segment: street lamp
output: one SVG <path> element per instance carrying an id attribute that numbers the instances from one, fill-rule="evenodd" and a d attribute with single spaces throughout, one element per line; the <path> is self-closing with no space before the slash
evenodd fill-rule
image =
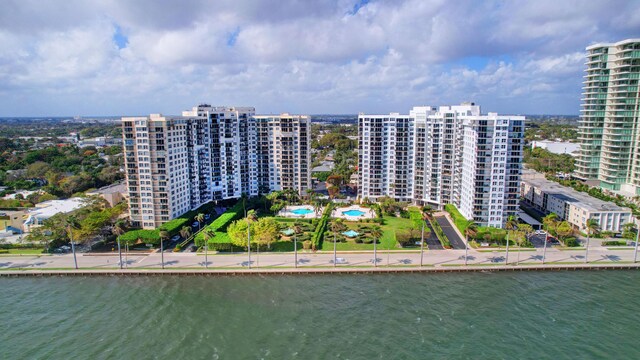
<path id="1" fill-rule="evenodd" d="M 298 266 L 297 248 L 297 234 L 295 234 L 294 237 L 294 262 L 295 260 L 294 267 L 297 268 Z"/>
<path id="2" fill-rule="evenodd" d="M 640 228 L 638 228 L 636 238 L 634 252 L 634 258 L 633 262 L 635 263 L 637 262 L 638 246 L 638 242 L 640 239 Z"/>
<path id="3" fill-rule="evenodd" d="M 421 244 L 420 263 L 420 267 L 424 266 L 423 265 L 424 244 L 424 232 L 426 220 L 424 220 L 422 225 L 421 240 Z"/>

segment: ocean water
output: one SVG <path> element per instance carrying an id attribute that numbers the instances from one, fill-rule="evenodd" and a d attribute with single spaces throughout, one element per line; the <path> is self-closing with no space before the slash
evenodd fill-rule
<path id="1" fill-rule="evenodd" d="M 576 272 L 434 274 L 302 276 L 168 277 L 0 278 L 0 359 L 440 359 L 640 359 L 640 271 L 584 271 Z"/>

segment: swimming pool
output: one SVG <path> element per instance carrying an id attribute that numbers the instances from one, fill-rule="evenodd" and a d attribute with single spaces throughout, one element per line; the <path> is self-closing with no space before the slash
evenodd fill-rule
<path id="1" fill-rule="evenodd" d="M 355 237 L 359 235 L 359 233 L 353 230 L 349 230 L 342 233 L 342 234 L 348 237 Z"/>
<path id="2" fill-rule="evenodd" d="M 365 214 L 365 212 L 358 210 L 352 210 L 354 209 L 342 212 L 342 214 L 349 216 L 356 217 L 361 216 Z"/>
<path id="3" fill-rule="evenodd" d="M 296 209 L 289 211 L 292 213 L 296 215 L 306 215 L 314 212 L 313 211 L 313 210 L 308 209 L 304 208 L 298 208 L 300 209 Z"/>

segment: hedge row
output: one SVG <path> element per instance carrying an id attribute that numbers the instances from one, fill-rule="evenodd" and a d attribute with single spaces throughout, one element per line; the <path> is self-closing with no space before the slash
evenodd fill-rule
<path id="1" fill-rule="evenodd" d="M 444 207 L 445 211 L 447 211 L 450 215 L 455 225 L 462 234 L 464 234 L 466 230 L 467 224 L 467 220 L 459 211 L 453 204 L 446 204 Z"/>
<path id="2" fill-rule="evenodd" d="M 127 242 L 130 244 L 136 243 L 139 239 L 144 243 L 158 245 L 160 240 L 160 231 L 167 231 L 172 236 L 178 233 L 183 226 L 188 226 L 195 216 L 200 213 L 210 213 L 215 206 L 215 203 L 211 202 L 201 206 L 195 210 L 190 211 L 162 225 L 157 229 L 149 230 L 151 229 L 143 229 L 131 230 L 120 236 L 120 241 Z"/>
<path id="3" fill-rule="evenodd" d="M 313 245 L 315 249 L 322 249 L 322 242 L 327 223 L 331 215 L 333 208 L 333 203 L 330 203 L 326 208 L 324 213 L 317 226 L 314 234 L 311 240 Z"/>
<path id="4" fill-rule="evenodd" d="M 183 226 L 188 226 L 196 216 L 200 213 L 206 214 L 211 212 L 216 205 L 213 201 L 202 206 L 195 210 L 190 211 L 184 214 L 177 218 L 171 220 L 165 223 L 158 228 L 161 230 L 165 230 L 169 232 L 172 236 L 176 234 L 181 230 Z"/>
<path id="5" fill-rule="evenodd" d="M 204 231 L 212 231 L 216 234 L 209 242 L 209 246 L 213 246 L 214 243 L 231 243 L 231 240 L 225 231 L 230 223 L 242 217 L 244 214 L 242 201 L 238 201 L 234 206 L 230 208 L 222 214 L 210 224 L 208 225 Z M 204 246 L 204 236 L 202 231 L 195 238 L 195 244 L 198 246 Z"/>
<path id="6" fill-rule="evenodd" d="M 160 238 L 160 230 L 158 229 L 148 230 L 150 229 L 140 229 L 138 230 L 132 230 L 125 233 L 120 236 L 120 241 L 127 243 L 132 244 L 136 243 L 139 238 L 143 243 L 154 244 L 159 244 Z"/>

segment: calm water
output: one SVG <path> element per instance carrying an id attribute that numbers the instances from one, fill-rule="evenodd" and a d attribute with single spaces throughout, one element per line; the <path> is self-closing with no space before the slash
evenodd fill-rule
<path id="1" fill-rule="evenodd" d="M 325 276 L 249 277 L 34 278 L 0 279 L 0 359 L 261 359 L 428 359 L 435 358 L 504 359 L 525 358 L 581 359 L 594 358 L 640 359 L 640 286 L 640 272 L 605 272 L 541 273 L 510 273 Z"/>

